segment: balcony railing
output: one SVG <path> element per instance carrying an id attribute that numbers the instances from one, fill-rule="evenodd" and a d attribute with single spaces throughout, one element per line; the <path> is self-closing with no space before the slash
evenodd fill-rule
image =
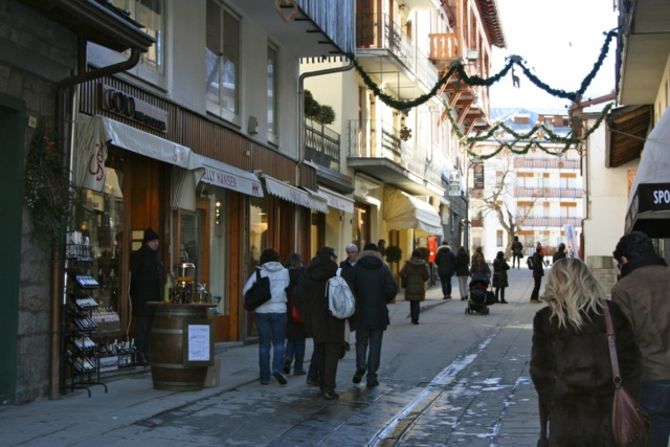
<path id="1" fill-rule="evenodd" d="M 340 164 L 340 134 L 325 126 L 314 123 L 307 122 L 305 126 L 305 158 L 323 166 L 335 170 L 339 170 Z"/>
<path id="2" fill-rule="evenodd" d="M 455 32 L 450 32 L 448 33 L 433 33 L 429 34 L 430 44 L 430 59 L 437 62 L 448 62 L 459 58 L 460 57 L 457 38 Z"/>
<path id="3" fill-rule="evenodd" d="M 581 188 L 548 187 L 523 187 L 517 186 L 515 189 L 515 196 L 520 197 L 554 198 L 574 198 L 572 199 L 582 198 L 584 194 Z"/>
<path id="4" fill-rule="evenodd" d="M 524 227 L 562 227 L 566 225 L 571 225 L 575 227 L 581 226 L 581 218 L 577 217 L 528 217 L 523 220 L 519 220 L 519 226 Z"/>
<path id="5" fill-rule="evenodd" d="M 357 48 L 384 48 L 390 50 L 408 69 L 413 69 L 414 63 L 414 52 L 412 42 L 402 32 L 401 27 L 394 22 L 389 15 L 385 14 L 381 17 L 377 14 L 365 14 L 357 16 Z"/>
<path id="6" fill-rule="evenodd" d="M 554 158 L 552 159 L 537 159 L 522 157 L 514 158 L 514 168 L 560 169 L 580 169 L 580 160 L 576 160 L 572 159 L 568 160 L 562 160 Z"/>
<path id="7" fill-rule="evenodd" d="M 353 33 L 356 7 L 355 0 L 339 0 L 336 2 L 324 2 L 321 0 L 295 0 L 301 9 L 343 52 L 353 52 L 354 48 Z"/>

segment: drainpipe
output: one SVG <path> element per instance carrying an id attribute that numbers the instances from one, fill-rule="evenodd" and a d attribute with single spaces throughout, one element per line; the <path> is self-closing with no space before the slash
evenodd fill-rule
<path id="1" fill-rule="evenodd" d="M 298 82 L 298 111 L 297 115 L 298 125 L 298 162 L 296 166 L 296 186 L 299 186 L 301 181 L 300 172 L 300 168 L 305 159 L 304 140 L 304 134 L 305 130 L 304 121 L 304 82 L 306 78 L 326 75 L 336 73 L 348 71 L 355 67 L 352 59 L 350 59 L 348 64 L 344 66 L 302 73 L 299 77 Z M 294 240 L 298 241 L 298 226 L 294 225 Z"/>
<path id="2" fill-rule="evenodd" d="M 67 135 L 67 167 L 70 185 L 73 181 L 74 147 L 75 118 L 77 111 L 79 92 L 78 86 L 82 83 L 128 70 L 136 66 L 139 61 L 142 52 L 137 48 L 132 48 L 130 56 L 126 61 L 86 72 L 86 42 L 80 38 L 79 58 L 77 74 L 62 80 L 56 84 L 57 92 L 57 102 L 56 119 L 57 125 L 61 127 L 62 135 Z M 63 251 L 62 243 L 54 246 L 52 250 L 51 322 L 50 353 L 51 351 L 49 398 L 54 399 L 59 397 L 61 385 L 60 367 L 61 353 L 61 333 L 63 321 L 62 309 L 66 302 L 67 268 L 67 259 L 64 264 L 60 259 L 60 255 Z M 70 107 L 70 120 L 66 123 L 68 102 Z M 72 91 L 66 92 L 73 87 L 75 87 Z"/>

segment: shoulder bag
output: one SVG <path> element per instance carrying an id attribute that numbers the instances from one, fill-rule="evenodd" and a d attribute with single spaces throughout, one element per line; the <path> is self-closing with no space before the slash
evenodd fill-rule
<path id="1" fill-rule="evenodd" d="M 269 277 L 262 277 L 260 274 L 260 269 L 256 269 L 256 281 L 244 295 L 244 308 L 248 311 L 253 311 L 258 307 L 271 299 L 270 281 Z"/>
<path id="2" fill-rule="evenodd" d="M 612 411 L 612 420 L 613 438 L 617 447 L 640 446 L 647 446 L 647 441 L 649 422 L 648 417 L 639 407 L 637 403 L 629 393 L 623 388 L 616 349 L 616 345 L 614 329 L 608 303 L 604 301 L 603 306 L 604 315 L 607 331 L 609 352 L 612 370 L 614 386 L 614 391 Z"/>

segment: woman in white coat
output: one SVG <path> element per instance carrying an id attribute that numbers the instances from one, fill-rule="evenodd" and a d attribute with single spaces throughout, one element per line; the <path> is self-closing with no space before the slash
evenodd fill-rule
<path id="1" fill-rule="evenodd" d="M 287 297 L 286 290 L 290 282 L 289 272 L 280 262 L 279 254 L 274 249 L 267 249 L 262 252 L 260 259 L 260 276 L 270 278 L 271 299 L 258 307 L 254 310 L 255 322 L 259 337 L 259 354 L 260 382 L 264 385 L 268 385 L 272 376 L 283 386 L 288 382 L 282 374 L 287 324 Z M 256 281 L 256 272 L 254 272 L 247 281 L 243 289 L 243 294 L 247 292 Z M 270 355 L 271 345 L 273 350 L 272 363 L 270 363 Z"/>

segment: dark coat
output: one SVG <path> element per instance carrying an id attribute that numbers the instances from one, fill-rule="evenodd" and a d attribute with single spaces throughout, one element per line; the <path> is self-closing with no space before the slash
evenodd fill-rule
<path id="1" fill-rule="evenodd" d="M 467 253 L 461 253 L 456 255 L 455 266 L 455 272 L 457 276 L 469 276 L 469 258 Z"/>
<path id="2" fill-rule="evenodd" d="M 423 259 L 413 257 L 407 261 L 401 270 L 400 275 L 406 283 L 405 292 L 405 299 L 409 301 L 421 301 L 425 299 L 425 294 L 426 290 L 425 283 L 430 276 L 427 262 Z"/>
<path id="3" fill-rule="evenodd" d="M 508 281 L 508 276 L 507 272 L 510 268 L 509 264 L 503 259 L 496 258 L 493 263 L 494 271 L 492 281 L 492 286 L 498 288 L 505 288 L 509 286 Z"/>
<path id="4" fill-rule="evenodd" d="M 137 316 L 148 316 L 153 313 L 152 309 L 147 306 L 147 302 L 152 301 L 161 301 L 162 289 L 161 279 L 162 271 L 161 262 L 157 251 L 153 250 L 144 244 L 140 249 L 132 253 L 130 263 L 131 280 L 130 283 L 130 293 L 133 309 L 133 313 Z"/>
<path id="5" fill-rule="evenodd" d="M 387 304 L 394 299 L 397 292 L 397 286 L 388 268 L 384 263 L 379 252 L 363 250 L 359 255 L 358 260 L 354 268 L 351 283 L 353 292 L 356 298 L 356 314 L 351 326 L 357 329 L 385 329 L 390 322 L 388 313 Z"/>
<path id="6" fill-rule="evenodd" d="M 557 250 L 554 254 L 552 260 L 553 263 L 557 262 L 558 260 L 566 258 L 566 254 L 565 251 L 559 250 Z"/>
<path id="7" fill-rule="evenodd" d="M 438 275 L 448 275 L 450 276 L 454 274 L 456 262 L 456 258 L 452 251 L 446 246 L 441 246 L 438 250 L 436 255 L 435 262 L 438 268 Z"/>
<path id="8" fill-rule="evenodd" d="M 314 258 L 306 269 L 305 279 L 301 293 L 304 303 L 305 331 L 313 337 L 315 343 L 344 343 L 344 321 L 333 317 L 328 309 L 328 304 L 325 291 L 328 279 L 335 276 L 338 267 L 336 263 L 329 259 Z"/>
<path id="9" fill-rule="evenodd" d="M 523 253 L 523 244 L 519 241 L 518 240 L 513 242 L 511 247 L 512 249 L 513 255 L 518 257 L 522 257 Z"/>
<path id="10" fill-rule="evenodd" d="M 539 253 L 535 252 L 531 257 L 532 269 L 534 277 L 539 277 L 544 276 L 543 260 L 543 256 Z"/>
<path id="11" fill-rule="evenodd" d="M 287 312 L 288 316 L 287 331 L 287 339 L 292 340 L 303 339 L 307 337 L 304 323 L 293 321 L 291 317 L 294 305 L 296 307 L 304 320 L 305 311 L 304 313 L 305 306 L 303 302 L 302 291 L 299 294 L 299 289 L 305 279 L 305 267 L 301 267 L 297 268 L 289 268 L 290 285 L 287 289 Z"/>
<path id="12" fill-rule="evenodd" d="M 556 318 L 550 320 L 551 307 L 545 307 L 536 313 L 533 323 L 533 336 L 530 374 L 539 396 L 541 405 L 546 409 L 550 424 L 550 446 L 590 447 L 595 446 L 613 446 L 611 422 L 611 414 L 613 391 L 612 375 L 604 317 L 593 313 L 584 316 L 584 325 L 579 332 L 571 326 L 559 328 Z M 635 395 L 637 389 L 640 371 L 640 353 L 635 343 L 630 323 L 616 304 L 608 301 L 616 336 L 617 351 L 623 383 L 626 389 Z"/>

